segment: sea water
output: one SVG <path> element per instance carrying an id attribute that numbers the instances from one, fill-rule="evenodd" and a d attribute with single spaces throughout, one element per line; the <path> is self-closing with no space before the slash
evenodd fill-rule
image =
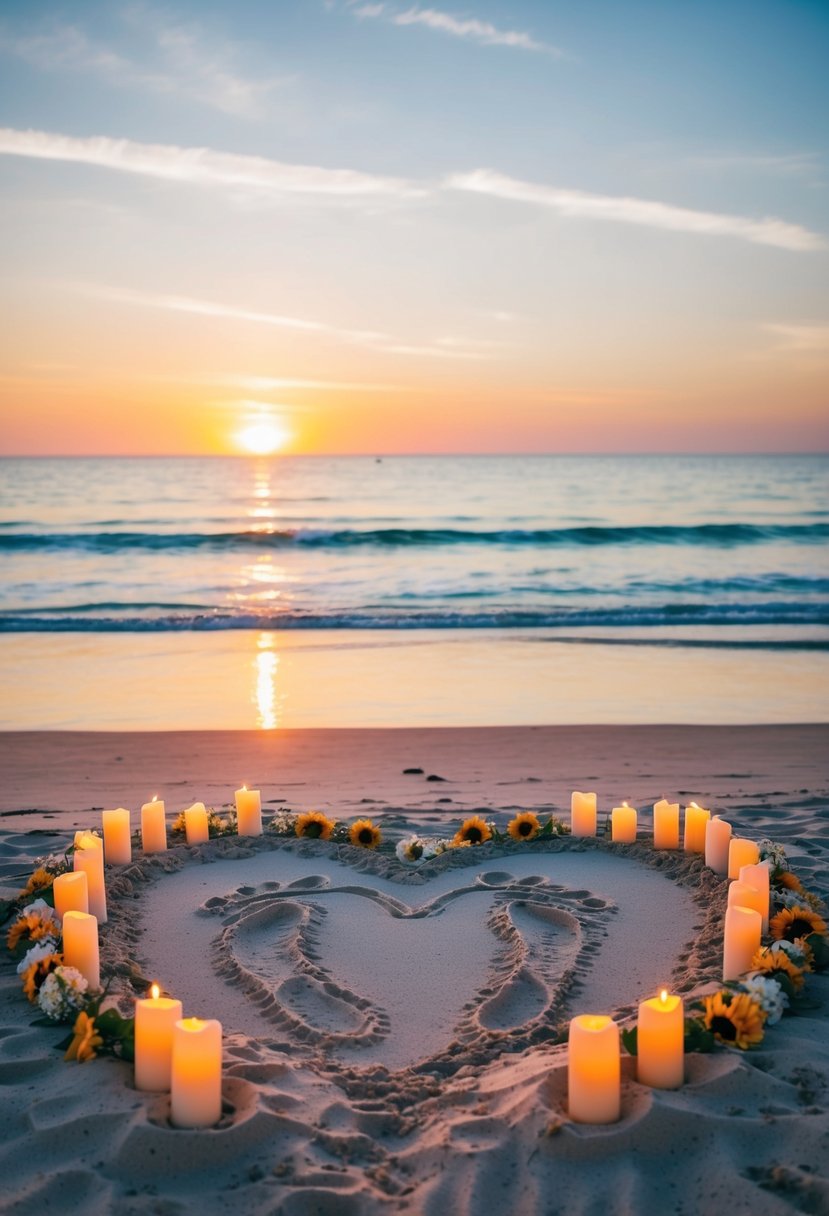
<path id="1" fill-rule="evenodd" d="M 824 456 L 448 457 L 21 459 L 0 460 L 0 547 L 4 572 L 0 610 L 0 676 L 6 689 L 0 725 L 14 727 L 380 725 L 582 721 L 825 721 L 829 667 L 829 458 Z"/>

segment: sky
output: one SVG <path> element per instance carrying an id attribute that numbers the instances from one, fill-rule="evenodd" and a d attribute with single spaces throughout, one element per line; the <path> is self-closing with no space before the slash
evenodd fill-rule
<path id="1" fill-rule="evenodd" d="M 0 454 L 218 454 L 271 449 L 292 453 L 829 451 L 829 5 L 822 1 L 469 0 L 468 8 L 443 0 L 198 0 L 52 3 L 4 0 L 0 14 Z"/>

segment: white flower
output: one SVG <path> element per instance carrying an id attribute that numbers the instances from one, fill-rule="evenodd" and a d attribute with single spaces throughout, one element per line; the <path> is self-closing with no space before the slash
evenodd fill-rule
<path id="1" fill-rule="evenodd" d="M 758 842 L 759 855 L 761 860 L 769 859 L 773 868 L 787 868 L 785 846 L 768 838 L 764 838 Z"/>
<path id="2" fill-rule="evenodd" d="M 71 1019 L 77 1011 L 84 1007 L 88 981 L 76 968 L 59 965 L 43 982 L 38 995 L 38 1005 L 45 1015 L 55 1021 L 62 1021 Z"/>
<path id="3" fill-rule="evenodd" d="M 59 933 L 60 928 L 60 923 L 54 908 L 45 902 L 42 898 L 38 898 L 28 905 L 24 907 L 20 915 L 24 917 L 30 914 L 38 915 L 44 921 L 53 920 Z"/>
<path id="4" fill-rule="evenodd" d="M 397 843 L 395 850 L 397 858 L 404 864 L 415 865 L 424 860 L 424 848 L 423 843 L 416 835 L 408 838 L 402 839 Z"/>
<path id="5" fill-rule="evenodd" d="M 275 813 L 270 823 L 269 829 L 277 833 L 287 835 L 293 835 L 296 817 L 285 811 Z"/>
<path id="6" fill-rule="evenodd" d="M 766 1014 L 766 1020 L 770 1026 L 779 1022 L 789 1002 L 788 996 L 776 980 L 766 977 L 759 973 L 753 972 L 745 976 L 740 986 L 760 1007 Z"/>
<path id="7" fill-rule="evenodd" d="M 805 953 L 793 943 L 783 939 L 771 943 L 769 950 L 773 952 L 781 952 L 786 954 L 792 962 L 801 967 L 804 966 L 807 960 Z"/>
<path id="8" fill-rule="evenodd" d="M 774 890 L 773 897 L 775 904 L 783 908 L 788 908 L 803 907 L 804 901 L 803 894 L 786 889 Z"/>
<path id="9" fill-rule="evenodd" d="M 35 945 L 29 949 L 18 965 L 17 970 L 17 975 L 22 975 L 27 971 L 29 967 L 47 957 L 57 951 L 57 941 L 50 937 L 41 940 Z"/>

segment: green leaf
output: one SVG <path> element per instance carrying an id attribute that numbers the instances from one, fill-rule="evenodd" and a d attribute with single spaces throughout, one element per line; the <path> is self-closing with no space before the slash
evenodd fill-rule
<path id="1" fill-rule="evenodd" d="M 623 1028 L 620 1035 L 622 1044 L 630 1056 L 637 1056 L 638 1044 L 638 1037 L 637 1026 L 630 1028 Z"/>
<path id="2" fill-rule="evenodd" d="M 813 954 L 813 965 L 816 970 L 823 970 L 829 967 L 829 942 L 824 934 L 813 932 L 807 936 L 805 940 L 811 949 Z"/>
<path id="3" fill-rule="evenodd" d="M 715 1043 L 714 1035 L 706 1028 L 702 1018 L 687 1018 L 685 1024 L 684 1049 L 686 1053 L 693 1052 L 707 1053 L 713 1050 Z"/>

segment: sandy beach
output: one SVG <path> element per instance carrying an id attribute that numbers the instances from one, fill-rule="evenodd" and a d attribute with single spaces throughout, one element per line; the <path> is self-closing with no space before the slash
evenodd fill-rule
<path id="1" fill-rule="evenodd" d="M 829 1057 L 825 976 L 809 977 L 813 1008 L 768 1028 L 760 1049 L 687 1056 L 686 1084 L 677 1091 L 654 1091 L 636 1082 L 631 1058 L 623 1058 L 622 1120 L 599 1128 L 567 1121 L 564 1027 L 574 1012 L 606 1012 L 630 1021 L 638 1001 L 666 982 L 687 998 L 719 986 L 726 882 L 684 854 L 656 854 L 649 842 L 650 805 L 662 795 L 722 812 L 739 834 L 782 841 L 803 884 L 826 895 L 829 726 L 715 727 L 664 726 L 246 732 L 10 733 L 1 736 L 0 882 L 12 894 L 35 857 L 61 848 L 78 826 L 99 827 L 101 807 L 137 807 L 155 792 L 166 800 L 168 819 L 197 797 L 220 809 L 243 781 L 261 788 L 265 811 L 321 809 L 340 819 L 371 815 L 392 847 L 374 854 L 327 842 L 227 838 L 109 869 L 110 920 L 102 934 L 102 962 L 127 1001 L 154 977 L 184 1000 L 186 1015 L 220 1018 L 224 1028 L 224 1114 L 219 1127 L 198 1133 L 170 1128 L 168 1097 L 136 1092 L 128 1064 L 103 1058 L 78 1067 L 53 1050 L 63 1031 L 35 1026 L 7 955 L 0 971 L 0 1118 L 5 1210 L 11 1212 L 345 1214 L 402 1213 L 537 1214 L 734 1211 L 767 1214 L 829 1211 Z M 411 872 L 394 859 L 393 843 L 412 830 L 447 835 L 471 812 L 484 811 L 502 827 L 518 809 L 566 814 L 571 789 L 597 789 L 601 812 L 625 798 L 642 810 L 639 842 L 633 847 L 564 839 L 529 845 L 487 845 L 446 854 Z"/>

